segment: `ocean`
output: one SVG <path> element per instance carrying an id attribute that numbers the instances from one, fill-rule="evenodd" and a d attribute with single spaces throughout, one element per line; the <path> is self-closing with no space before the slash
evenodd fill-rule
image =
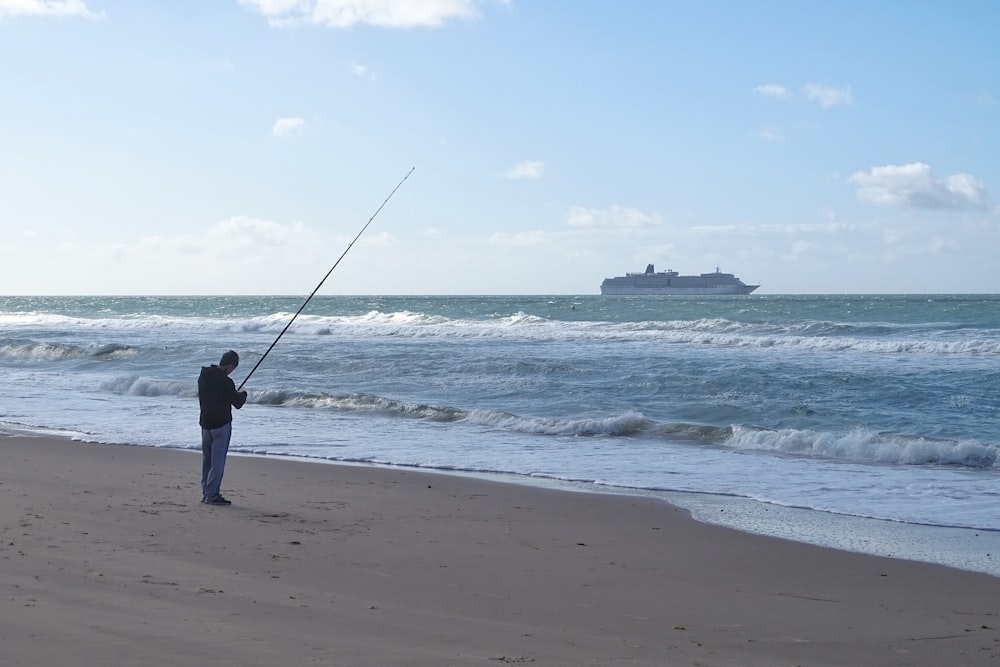
<path id="1" fill-rule="evenodd" d="M 656 496 L 689 509 L 698 520 L 843 549 L 939 563 L 1000 576 L 1000 295 L 757 295 L 728 297 L 488 296 L 320 296 L 314 298 L 248 380 L 249 403 L 235 415 L 232 453 L 417 468 L 575 490 Z M 201 366 L 216 363 L 227 348 L 240 352 L 242 362 L 232 377 L 239 386 L 304 300 L 302 296 L 20 297 L 0 297 L 0 431 L 55 434 L 92 442 L 200 450 L 196 380 Z M 241 485 L 229 475 L 223 489 Z M 192 481 L 201 473 L 193 458 Z"/>

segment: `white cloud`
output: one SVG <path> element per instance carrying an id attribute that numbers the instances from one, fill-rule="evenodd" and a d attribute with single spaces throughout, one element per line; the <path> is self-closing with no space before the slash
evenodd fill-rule
<path id="1" fill-rule="evenodd" d="M 695 225 L 688 228 L 687 233 L 693 236 L 718 236 L 731 237 L 738 234 L 743 235 L 748 235 L 756 233 L 758 229 L 756 225 L 745 223 L 737 223 L 724 225 L 720 224 L 716 225 Z"/>
<path id="2" fill-rule="evenodd" d="M 978 104 L 989 107 L 1000 107 L 1000 100 L 987 91 L 981 91 L 976 97 L 975 99 Z"/>
<path id="3" fill-rule="evenodd" d="M 452 19 L 466 19 L 476 17 L 478 13 L 475 0 L 250 0 L 240 0 L 240 4 L 258 11 L 274 26 L 289 26 L 305 24 L 319 25 L 331 28 L 347 28 L 360 24 L 367 24 L 378 27 L 392 28 L 437 27 Z"/>
<path id="4" fill-rule="evenodd" d="M 797 240 L 792 243 L 789 249 L 781 253 L 782 260 L 787 261 L 797 261 L 812 257 L 822 256 L 824 253 L 824 246 L 811 241 L 801 240 Z"/>
<path id="5" fill-rule="evenodd" d="M 758 133 L 758 137 L 764 141 L 777 142 L 785 141 L 785 138 L 777 128 L 763 128 Z"/>
<path id="6" fill-rule="evenodd" d="M 891 246 L 900 243 L 903 239 L 903 234 L 897 229 L 887 229 L 882 232 L 881 236 L 886 245 Z"/>
<path id="7" fill-rule="evenodd" d="M 734 236 L 739 235 L 756 236 L 780 234 L 785 235 L 816 234 L 827 234 L 834 235 L 839 233 L 852 231 L 852 226 L 834 221 L 820 223 L 766 223 L 762 224 L 746 223 L 741 223 L 722 225 L 698 225 L 690 227 L 689 231 L 695 235 L 723 235 Z"/>
<path id="8" fill-rule="evenodd" d="M 824 108 L 830 108 L 836 106 L 849 106 L 853 103 L 853 99 L 850 87 L 836 88 L 836 87 L 815 83 L 809 83 L 802 87 L 802 94 L 809 100 L 818 102 Z"/>
<path id="9" fill-rule="evenodd" d="M 257 245 L 263 243 L 274 245 L 285 244 L 301 235 L 304 227 L 301 223 L 293 223 L 289 225 L 281 225 L 276 222 L 243 216 L 234 216 L 218 223 L 207 231 L 206 236 L 208 243 L 214 247 L 227 246 L 231 248 L 237 248 Z"/>
<path id="10" fill-rule="evenodd" d="M 896 261 L 908 257 L 923 257 L 957 253 L 962 251 L 962 243 L 956 238 L 946 238 L 936 234 L 927 234 L 917 226 L 906 228 L 896 228 L 884 230 L 881 235 L 881 239 L 884 245 L 881 252 L 885 260 Z"/>
<path id="11" fill-rule="evenodd" d="M 104 16 L 103 12 L 94 12 L 87 7 L 84 0 L 0 0 L 0 18 L 16 16 L 67 17 L 99 18 Z"/>
<path id="12" fill-rule="evenodd" d="M 838 87 L 817 83 L 807 83 L 801 87 L 800 93 L 806 100 L 819 103 L 823 108 L 830 108 L 836 106 L 849 106 L 853 104 L 853 97 L 850 86 Z M 754 87 L 753 92 L 762 96 L 782 100 L 791 98 L 792 94 L 784 84 L 770 83 Z"/>
<path id="13" fill-rule="evenodd" d="M 279 250 L 301 244 L 303 238 L 309 234 L 301 222 L 284 225 L 271 221 L 244 216 L 234 216 L 217 223 L 200 234 L 154 235 L 142 237 L 131 244 L 119 242 L 103 245 L 98 244 L 90 252 L 128 259 L 142 263 L 152 262 L 181 263 L 205 254 L 220 256 L 242 256 L 249 252 L 272 254 Z"/>
<path id="14" fill-rule="evenodd" d="M 349 66 L 350 71 L 355 75 L 359 77 L 365 77 L 368 73 L 368 67 L 355 63 L 350 63 Z"/>
<path id="15" fill-rule="evenodd" d="M 648 214 L 637 209 L 615 205 L 605 209 L 594 209 L 583 207 L 571 207 L 567 219 L 567 226 L 578 228 L 601 228 L 636 229 L 658 225 L 661 221 L 658 215 Z"/>
<path id="16" fill-rule="evenodd" d="M 281 138 L 287 137 L 302 128 L 305 124 L 304 119 L 296 117 L 294 118 L 279 118 L 276 122 L 271 131 L 273 136 Z"/>
<path id="17" fill-rule="evenodd" d="M 319 236 L 302 223 L 296 222 L 286 224 L 245 216 L 234 216 L 198 230 L 163 234 L 152 234 L 124 239 L 96 238 L 83 234 L 74 237 L 72 228 L 54 245 L 48 233 L 0 248 L 0 281 L 5 285 L 25 285 L 19 288 L 33 293 L 150 294 L 158 293 L 193 294 L 297 293 L 329 267 L 330 259 Z"/>
<path id="18" fill-rule="evenodd" d="M 511 179 L 540 179 L 544 170 L 544 163 L 540 161 L 523 161 L 505 173 L 505 177 Z"/>
<path id="19" fill-rule="evenodd" d="M 787 99 L 790 95 L 786 87 L 780 84 L 775 84 L 771 83 L 758 86 L 753 89 L 754 92 L 760 95 L 777 99 Z"/>
<path id="20" fill-rule="evenodd" d="M 492 235 L 489 240 L 492 245 L 506 246 L 511 247 L 525 247 L 540 246 L 548 244 L 553 238 L 553 234 L 543 231 L 523 231 L 525 232 L 509 233 L 499 232 Z"/>
<path id="21" fill-rule="evenodd" d="M 361 244 L 368 246 L 383 246 L 397 245 L 399 242 L 399 238 L 394 234 L 387 232 L 381 232 L 363 239 L 362 238 Z M 349 243 L 351 239 L 344 239 Z"/>
<path id="22" fill-rule="evenodd" d="M 913 163 L 899 166 L 893 165 L 874 167 L 867 172 L 857 172 L 849 177 L 848 181 L 858 186 L 857 198 L 881 204 L 920 209 L 970 209 L 985 210 L 988 206 L 988 194 L 982 183 L 971 175 L 959 173 L 940 180 L 935 177 L 927 164 Z"/>
<path id="23" fill-rule="evenodd" d="M 939 254 L 955 252 L 959 252 L 963 249 L 961 243 L 954 239 L 944 238 L 936 236 L 930 240 L 928 247 L 928 251 L 933 254 Z"/>

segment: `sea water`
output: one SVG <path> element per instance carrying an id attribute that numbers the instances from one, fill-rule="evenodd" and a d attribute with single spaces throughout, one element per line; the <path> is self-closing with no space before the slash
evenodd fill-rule
<path id="1" fill-rule="evenodd" d="M 414 467 L 567 488 L 659 496 L 689 509 L 698 518 L 756 532 L 859 551 L 925 560 L 1000 576 L 1000 295 L 652 297 L 564 296 L 320 296 L 313 298 L 248 380 L 249 402 L 235 417 L 232 452 L 352 463 Z M 230 347 L 242 355 L 234 380 L 240 384 L 303 303 L 303 297 L 0 297 L 0 429 L 57 433 L 88 441 L 200 449 L 196 377 Z"/>

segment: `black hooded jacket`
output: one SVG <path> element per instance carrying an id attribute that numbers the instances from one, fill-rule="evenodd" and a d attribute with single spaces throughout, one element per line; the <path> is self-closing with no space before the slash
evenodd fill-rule
<path id="1" fill-rule="evenodd" d="M 200 416 L 199 423 L 202 428 L 209 429 L 219 428 L 232 421 L 232 407 L 239 409 L 244 405 L 247 399 L 247 394 L 244 390 L 238 392 L 232 379 L 219 367 L 214 364 L 209 367 L 202 367 L 198 382 L 198 393 L 200 408 Z"/>

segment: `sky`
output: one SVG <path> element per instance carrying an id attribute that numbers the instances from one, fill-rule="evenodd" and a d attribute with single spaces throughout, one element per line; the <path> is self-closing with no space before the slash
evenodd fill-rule
<path id="1" fill-rule="evenodd" d="M 337 261 L 320 294 L 598 294 L 602 279 L 647 267 L 695 275 L 719 269 L 761 286 L 757 294 L 896 293 L 999 293 L 1000 237 L 1000 3 L 989 0 L 805 2 L 798 0 L 191 0 L 0 0 L 0 295 L 309 294 Z"/>

